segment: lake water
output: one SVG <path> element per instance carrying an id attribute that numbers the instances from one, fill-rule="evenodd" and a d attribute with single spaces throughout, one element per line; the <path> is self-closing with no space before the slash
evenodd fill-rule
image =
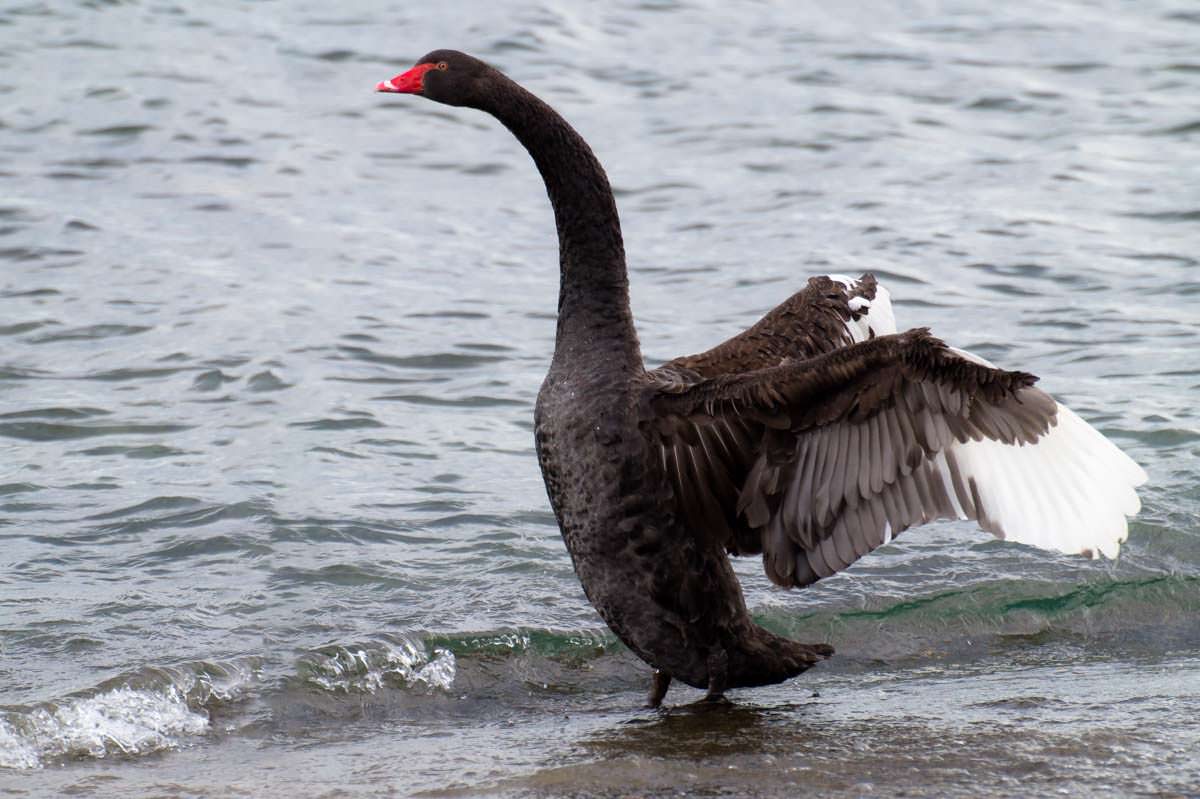
<path id="1" fill-rule="evenodd" d="M 1183 795 L 1200 793 L 1200 9 L 1192 0 L 843 3 L 624 2 L 588 4 L 6 1 L 0 2 L 0 795 L 126 797 L 860 795 Z M 837 577 L 792 594 L 771 588 L 753 558 L 737 565 L 756 618 L 779 633 L 836 645 L 837 657 L 785 685 L 736 692 L 728 708 L 689 707 L 700 693 L 677 687 L 661 712 L 641 708 L 649 670 L 615 641 L 583 597 L 549 511 L 532 447 L 531 408 L 553 346 L 557 270 L 552 215 L 532 163 L 507 132 L 484 114 L 371 91 L 434 47 L 462 48 L 494 63 L 559 108 L 593 145 L 619 194 L 642 346 L 652 363 L 706 348 L 745 327 L 816 273 L 873 271 L 892 289 L 899 317 L 1008 367 L 1025 369 L 1143 464 L 1152 478 L 1119 562 L 1096 562 L 999 543 L 965 523 L 914 530 Z"/>

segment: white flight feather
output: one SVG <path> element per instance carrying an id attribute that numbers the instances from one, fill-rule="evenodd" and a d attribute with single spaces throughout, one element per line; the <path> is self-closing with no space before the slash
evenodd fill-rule
<path id="1" fill-rule="evenodd" d="M 1032 445 L 1008 445 L 990 440 L 955 442 L 948 447 L 958 465 L 966 497 L 956 495 L 945 452 L 938 453 L 933 462 L 957 515 L 965 519 L 964 508 L 972 501 L 969 484 L 973 478 L 983 507 L 978 512 L 999 525 L 1006 540 L 1068 553 L 1115 557 L 1128 535 L 1127 517 L 1137 513 L 1141 505 L 1134 488 L 1148 480 L 1142 468 L 1070 409 L 1058 403 L 1056 424 L 1040 439 Z M 897 332 L 889 291 L 878 285 L 873 300 L 857 297 L 850 299 L 849 307 L 860 316 L 845 322 L 853 342 Z M 975 354 L 951 347 L 951 351 L 968 360 L 994 368 L 991 363 Z M 829 275 L 852 292 L 858 282 L 843 275 Z M 889 525 L 882 536 L 889 541 L 892 533 Z"/>

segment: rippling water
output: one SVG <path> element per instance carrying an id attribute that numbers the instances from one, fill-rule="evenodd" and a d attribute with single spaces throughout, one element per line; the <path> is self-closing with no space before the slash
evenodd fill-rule
<path id="1" fill-rule="evenodd" d="M 161 796 L 844 794 L 1192 793 L 1200 783 L 1200 428 L 1200 14 L 1192 1 L 826 4 L 635 3 L 513 6 L 288 2 L 14 2 L 0 5 L 0 790 L 34 795 Z M 912 532 L 842 575 L 797 594 L 769 589 L 756 561 L 739 564 L 750 605 L 769 628 L 838 647 L 836 659 L 786 685 L 738 692 L 732 709 L 639 710 L 648 670 L 614 641 L 583 597 L 547 506 L 531 445 L 531 407 L 552 347 L 556 251 L 551 214 L 534 168 L 510 136 L 482 114 L 371 93 L 374 84 L 439 45 L 469 50 L 495 63 L 557 106 L 593 144 L 620 195 L 642 344 L 651 362 L 707 347 L 744 327 L 815 273 L 874 271 L 891 286 L 900 318 L 1010 367 L 1025 368 L 1133 455 L 1152 476 L 1119 563 L 1093 562 L 1000 544 L 959 523 Z"/>

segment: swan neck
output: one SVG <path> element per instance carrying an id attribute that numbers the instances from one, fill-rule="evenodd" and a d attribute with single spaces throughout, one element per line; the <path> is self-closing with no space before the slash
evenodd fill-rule
<path id="1" fill-rule="evenodd" d="M 507 80 L 509 88 L 497 109 L 488 109 L 511 131 L 531 155 L 543 179 L 554 214 L 559 242 L 560 284 L 555 361 L 599 349 L 608 351 L 607 361 L 622 366 L 642 364 L 629 304 L 629 289 L 621 229 L 615 201 L 606 173 L 584 139 L 551 107 L 515 83 Z M 613 360 L 613 344 L 626 357 Z"/>

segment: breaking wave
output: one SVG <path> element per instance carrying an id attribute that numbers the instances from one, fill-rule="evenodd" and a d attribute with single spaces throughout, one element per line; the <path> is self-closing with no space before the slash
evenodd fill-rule
<path id="1" fill-rule="evenodd" d="M 294 690 L 319 694 L 337 702 L 390 692 L 417 694 L 556 695 L 578 691 L 639 690 L 646 673 L 611 633 L 599 626 L 589 630 L 516 629 L 410 637 L 383 635 L 352 643 L 338 642 L 290 655 L 145 668 L 59 700 L 0 710 L 0 768 L 33 769 L 81 758 L 129 757 L 184 747 L 212 732 L 212 713 L 222 707 L 222 718 L 246 712 L 239 705 L 266 696 L 295 697 Z M 1047 582 L 1002 580 L 859 609 L 818 609 L 800 612 L 786 607 L 769 608 L 755 616 L 762 625 L 795 639 L 832 642 L 840 654 L 821 669 L 858 668 L 877 660 L 938 661 L 1032 636 L 1045 645 L 1099 641 L 1104 652 L 1125 639 L 1143 651 L 1149 637 L 1158 652 L 1200 641 L 1195 619 L 1200 607 L 1200 576 L 1173 575 L 1124 580 L 1100 580 L 1069 587 Z"/>
<path id="2" fill-rule="evenodd" d="M 57 700 L 0 711 L 0 767 L 28 769 L 71 759 L 142 755 L 185 745 L 187 741 L 209 731 L 209 710 L 218 705 L 237 701 L 255 680 L 256 662 L 248 661 L 222 664 L 198 663 L 168 668 L 150 668 L 106 682 L 96 688 Z"/>

